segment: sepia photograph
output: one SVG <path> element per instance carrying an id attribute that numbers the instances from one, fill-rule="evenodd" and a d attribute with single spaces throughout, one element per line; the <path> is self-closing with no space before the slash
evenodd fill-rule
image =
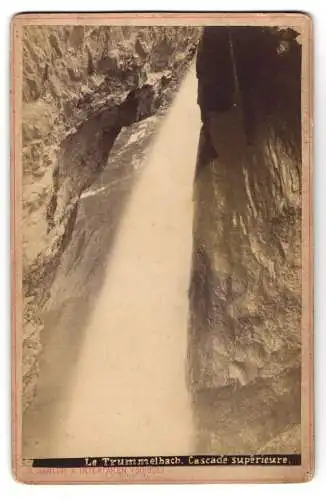
<path id="1" fill-rule="evenodd" d="M 13 332 L 12 336 L 13 396 L 13 467 L 18 478 L 26 482 L 209 482 L 228 481 L 297 482 L 310 480 L 313 471 L 312 388 L 311 147 L 312 124 L 311 59 L 311 19 L 306 14 L 37 14 L 16 15 L 12 23 L 12 202 Z"/>

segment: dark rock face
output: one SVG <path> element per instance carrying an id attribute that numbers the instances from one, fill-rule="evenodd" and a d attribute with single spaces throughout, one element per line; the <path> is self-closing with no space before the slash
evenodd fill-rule
<path id="1" fill-rule="evenodd" d="M 27 407 L 32 400 L 37 378 L 40 343 L 40 332 L 43 327 L 42 310 L 49 296 L 51 284 L 62 254 L 70 240 L 77 213 L 79 199 L 83 191 L 89 187 L 105 165 L 115 140 L 121 129 L 150 116 L 169 100 L 193 56 L 199 37 L 199 28 L 176 27 L 42 26 L 29 26 L 24 28 L 23 55 L 23 242 L 24 330 L 23 355 L 23 408 Z"/>
<path id="2" fill-rule="evenodd" d="M 199 84 L 198 101 L 202 112 L 203 126 L 201 134 L 195 183 L 194 255 L 190 295 L 190 322 L 189 373 L 198 428 L 198 452 L 235 453 L 275 450 L 276 442 L 278 452 L 300 451 L 300 375 L 301 353 L 301 124 L 300 101 L 301 48 L 296 39 L 298 34 L 290 30 L 251 28 L 229 28 L 209 27 L 204 30 L 197 57 L 197 73 Z"/>

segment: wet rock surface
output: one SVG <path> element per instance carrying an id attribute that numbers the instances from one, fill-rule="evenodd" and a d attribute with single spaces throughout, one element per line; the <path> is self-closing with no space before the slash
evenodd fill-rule
<path id="1" fill-rule="evenodd" d="M 193 268 L 190 292 L 189 375 L 197 423 L 199 452 L 240 453 L 275 450 L 276 442 L 278 452 L 300 452 L 300 416 L 301 314 L 301 151 L 300 84 L 301 58 L 300 46 L 294 32 L 256 28 L 232 29 L 233 48 L 241 99 L 236 107 L 232 106 L 236 86 L 230 56 L 228 32 L 217 28 L 206 28 L 206 46 L 199 49 L 197 62 L 199 85 L 211 91 L 215 98 L 210 101 L 209 92 L 198 94 L 204 122 L 200 140 L 194 196 L 195 203 Z M 220 68 L 211 69 L 212 60 L 210 54 L 219 52 Z M 219 74 L 223 64 L 229 74 Z M 220 97 L 216 102 L 214 84 Z"/>

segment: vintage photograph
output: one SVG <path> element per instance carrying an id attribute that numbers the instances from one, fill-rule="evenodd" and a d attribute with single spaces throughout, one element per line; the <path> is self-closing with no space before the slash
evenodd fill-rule
<path id="1" fill-rule="evenodd" d="M 261 21 L 229 15 L 208 19 L 175 17 L 130 15 L 86 17 L 30 14 L 16 17 L 13 23 L 13 89 L 14 251 L 15 313 L 13 338 L 14 390 L 13 420 L 16 427 L 13 458 L 26 468 L 56 467 L 56 460 L 79 460 L 92 468 L 140 464 L 131 457 L 148 457 L 140 465 L 164 466 L 183 465 L 175 477 L 194 465 L 281 465 L 304 480 L 309 468 L 299 472 L 312 427 L 303 411 L 310 412 L 312 366 L 306 366 L 311 332 L 309 297 L 309 235 L 310 121 L 309 52 L 310 20 L 305 14 L 272 16 Z M 233 477 L 237 467 L 226 473 L 220 466 L 218 474 Z"/>

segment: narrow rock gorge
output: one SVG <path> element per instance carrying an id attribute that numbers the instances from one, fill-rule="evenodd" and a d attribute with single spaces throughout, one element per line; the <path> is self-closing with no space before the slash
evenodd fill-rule
<path id="1" fill-rule="evenodd" d="M 199 101 L 203 120 L 195 184 L 194 251 L 190 295 L 189 378 L 198 429 L 198 451 L 223 453 L 286 452 L 300 452 L 301 328 L 301 127 L 300 100 L 301 50 L 298 33 L 291 29 L 237 28 L 206 27 L 197 56 L 197 70 L 199 81 Z"/>
<path id="2" fill-rule="evenodd" d="M 300 34 L 292 29 L 250 27 L 96 26 L 25 26 L 23 45 L 23 281 L 24 305 L 23 358 L 23 444 L 25 457 L 123 454 L 256 453 L 300 453 L 301 441 L 301 60 Z"/>

